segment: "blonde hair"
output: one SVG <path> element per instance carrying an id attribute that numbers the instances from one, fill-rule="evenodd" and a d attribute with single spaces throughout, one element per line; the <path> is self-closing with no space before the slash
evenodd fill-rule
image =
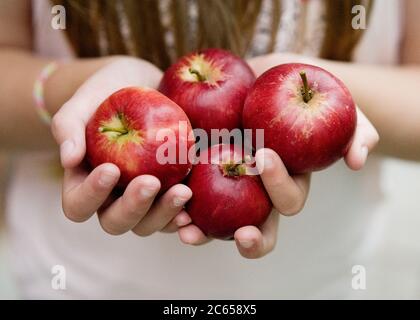
<path id="1" fill-rule="evenodd" d="M 159 1 L 151 0 L 51 0 L 55 4 L 65 5 L 67 16 L 67 35 L 77 55 L 81 57 L 92 57 L 107 54 L 129 54 L 143 58 L 162 68 L 168 67 L 172 61 L 168 49 L 159 8 Z M 198 27 L 196 39 L 192 42 L 188 36 L 191 31 L 189 27 L 189 0 L 169 0 L 171 19 L 171 27 L 174 33 L 174 47 L 177 58 L 191 51 L 211 47 L 224 48 L 242 56 L 247 52 L 253 38 L 258 17 L 261 11 L 263 0 L 196 0 L 198 15 Z M 369 12 L 373 0 L 324 0 L 326 8 L 326 28 L 321 51 L 321 57 L 336 60 L 350 60 L 352 52 L 362 34 L 362 30 L 353 29 L 351 23 L 352 17 L 351 8 L 356 5 L 365 4 Z M 273 51 L 280 23 L 281 11 L 281 0 L 267 0 L 272 2 L 270 43 L 266 53 Z M 128 27 L 129 35 L 124 35 L 121 21 L 125 21 Z M 101 34 L 105 40 L 101 47 Z"/>

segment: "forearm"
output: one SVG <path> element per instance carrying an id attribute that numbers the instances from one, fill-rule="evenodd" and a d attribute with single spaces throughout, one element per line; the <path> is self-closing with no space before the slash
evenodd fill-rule
<path id="1" fill-rule="evenodd" d="M 274 54 L 266 56 L 254 58 L 250 62 L 254 69 L 258 74 L 278 64 L 290 62 L 298 62 L 314 64 L 324 68 L 336 75 L 349 87 L 355 101 L 379 132 L 381 138 L 378 148 L 379 152 L 398 157 L 420 161 L 420 96 L 419 92 L 420 76 L 420 68 L 416 66 L 389 67 L 338 62 L 319 59 L 308 58 L 297 55 L 279 54 Z"/>
<path id="2" fill-rule="evenodd" d="M 420 161 L 420 68 L 416 66 L 386 67 L 382 66 L 373 66 L 323 61 L 324 67 L 336 75 L 346 83 L 359 106 L 378 130 L 381 139 L 378 145 L 378 151 L 389 155 L 412 160 Z"/>
<path id="3" fill-rule="evenodd" d="M 17 149 L 41 149 L 53 146 L 53 140 L 48 127 L 40 121 L 35 109 L 32 94 L 34 82 L 44 66 L 51 61 L 47 59 L 36 57 L 28 51 L 3 47 L 0 51 L 0 74 L 4 76 L 0 90 L 0 109 L 3 115 L 0 119 L 0 148 L 4 150 Z M 70 98 L 80 85 L 92 74 L 104 65 L 110 62 L 110 58 L 101 58 L 99 59 L 87 59 L 83 60 L 77 59 L 59 66 L 58 70 L 52 74 L 45 84 L 45 99 L 48 111 L 53 114 Z"/>

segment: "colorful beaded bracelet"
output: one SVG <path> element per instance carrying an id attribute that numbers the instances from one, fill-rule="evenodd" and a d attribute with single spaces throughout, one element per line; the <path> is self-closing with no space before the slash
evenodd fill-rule
<path id="1" fill-rule="evenodd" d="M 48 111 L 45 104 L 44 91 L 45 84 L 49 77 L 56 71 L 58 67 L 58 63 L 55 61 L 46 65 L 42 70 L 37 78 L 34 83 L 33 92 L 33 98 L 35 103 L 35 107 L 38 114 L 40 118 L 45 124 L 50 125 L 52 117 Z"/>

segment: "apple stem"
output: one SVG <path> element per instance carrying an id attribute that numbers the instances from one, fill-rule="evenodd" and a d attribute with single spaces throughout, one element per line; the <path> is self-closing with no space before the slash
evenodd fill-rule
<path id="1" fill-rule="evenodd" d="M 124 135 L 128 133 L 128 130 L 126 129 L 115 128 L 105 127 L 101 127 L 100 130 L 100 132 L 116 132 L 121 134 L 119 135 Z"/>
<path id="2" fill-rule="evenodd" d="M 189 72 L 194 75 L 195 75 L 198 81 L 202 82 L 206 81 L 206 79 L 198 70 L 191 68 L 190 67 Z"/>
<path id="3" fill-rule="evenodd" d="M 301 91 L 304 102 L 307 103 L 312 99 L 312 95 L 313 93 L 309 86 L 307 79 L 306 72 L 301 70 L 300 75 L 303 83 L 303 87 Z"/>
<path id="4" fill-rule="evenodd" d="M 245 162 L 240 162 L 242 163 L 235 163 L 225 164 L 223 167 L 222 172 L 223 170 L 223 175 L 226 176 L 232 177 L 245 175 L 246 173 L 246 169 L 244 165 L 242 164 Z"/>

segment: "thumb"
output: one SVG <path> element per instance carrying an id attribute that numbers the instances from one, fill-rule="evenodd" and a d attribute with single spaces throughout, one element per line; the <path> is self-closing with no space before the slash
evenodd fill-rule
<path id="1" fill-rule="evenodd" d="M 354 135 L 353 140 L 349 149 L 345 156 L 345 160 L 348 167 L 354 170 L 360 170 L 365 164 L 368 155 L 372 150 L 379 142 L 379 136 L 377 131 L 375 128 L 365 115 L 357 108 L 357 122 L 356 131 Z"/>
<path id="2" fill-rule="evenodd" d="M 85 125 L 84 121 L 77 117 L 77 115 L 73 112 L 72 108 L 68 108 L 68 104 L 65 104 L 54 116 L 52 122 L 52 133 L 60 148 L 60 155 L 61 163 L 64 168 L 73 168 L 80 164 L 84 157 L 86 149 L 85 138 Z"/>

